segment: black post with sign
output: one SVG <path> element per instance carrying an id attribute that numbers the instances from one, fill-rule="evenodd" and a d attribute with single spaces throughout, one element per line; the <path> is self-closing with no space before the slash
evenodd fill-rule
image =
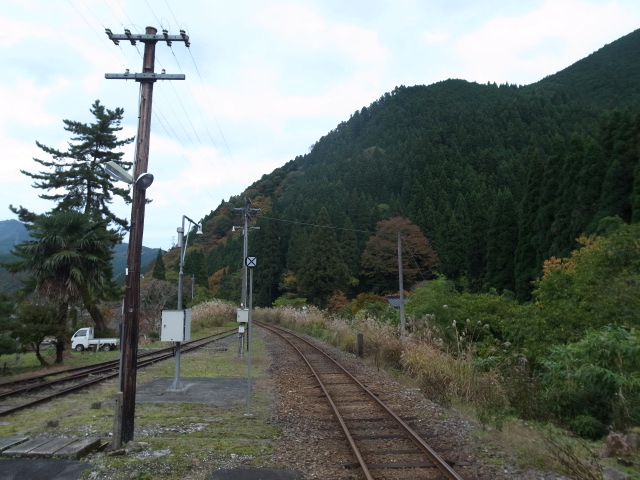
<path id="1" fill-rule="evenodd" d="M 247 354 L 248 358 L 247 388 L 247 415 L 251 414 L 250 402 L 251 392 L 251 355 L 252 347 L 251 349 L 252 327 L 252 305 L 253 283 L 253 269 L 256 267 L 257 263 L 256 257 L 251 257 L 247 256 L 245 259 L 245 264 L 249 271 L 249 289 L 248 312 Z"/>

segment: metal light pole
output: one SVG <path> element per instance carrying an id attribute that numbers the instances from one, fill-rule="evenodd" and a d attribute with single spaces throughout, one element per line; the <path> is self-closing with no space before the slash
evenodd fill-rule
<path id="1" fill-rule="evenodd" d="M 247 368 L 247 397 L 246 401 L 247 409 L 247 415 L 251 415 L 251 356 L 252 348 L 251 344 L 252 330 L 252 306 L 253 284 L 253 268 L 250 268 L 249 277 L 250 277 L 249 300 L 248 333 L 248 343 L 249 347 L 247 350 L 248 357 Z"/>
<path id="2" fill-rule="evenodd" d="M 399 281 L 400 322 L 401 338 L 404 340 L 406 333 L 406 325 L 404 307 L 404 297 L 403 276 L 402 253 L 402 240 L 401 233 L 399 232 L 397 233 L 398 243 L 398 259 Z"/>
<path id="3" fill-rule="evenodd" d="M 183 270 L 188 239 L 188 235 L 184 238 L 185 226 L 185 220 L 198 227 L 196 234 L 203 234 L 201 225 L 196 222 L 185 215 L 182 216 L 182 226 L 177 229 L 178 235 L 178 244 L 181 248 L 179 263 L 178 295 L 177 306 L 178 311 L 183 309 L 183 304 L 182 300 L 183 294 Z M 179 378 L 180 366 L 180 358 L 181 342 L 176 342 L 175 353 L 176 358 L 174 379 L 171 390 L 182 390 L 183 388 Z"/>

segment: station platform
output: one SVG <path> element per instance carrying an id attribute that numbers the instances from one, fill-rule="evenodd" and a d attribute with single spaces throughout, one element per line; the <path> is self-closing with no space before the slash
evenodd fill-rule
<path id="1" fill-rule="evenodd" d="M 137 387 L 136 396 L 136 403 L 193 403 L 217 405 L 223 407 L 228 407 L 236 402 L 241 402 L 246 399 L 247 387 L 247 378 L 179 378 L 182 388 L 178 390 L 172 390 L 174 378 L 163 377 L 155 379 Z"/>
<path id="2" fill-rule="evenodd" d="M 14 458 L 16 459 L 0 459 L 0 480 L 78 480 L 81 476 L 83 471 L 91 467 L 89 464 L 72 460 L 63 459 Z"/>

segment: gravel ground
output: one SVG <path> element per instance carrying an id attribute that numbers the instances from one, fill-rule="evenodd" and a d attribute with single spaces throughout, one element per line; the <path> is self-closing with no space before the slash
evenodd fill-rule
<path id="1" fill-rule="evenodd" d="M 274 336 L 261 332 L 260 335 L 269 335 L 267 342 L 272 363 L 269 369 L 276 398 L 273 416 L 273 421 L 283 429 L 283 435 L 276 448 L 274 463 L 296 469 L 303 473 L 305 479 L 353 479 L 355 471 L 342 467 L 355 461 L 348 451 L 346 441 L 333 431 L 339 424 L 318 417 L 316 409 L 311 406 L 317 397 L 321 399 L 321 392 L 313 386 L 315 380 L 311 378 L 307 367 L 288 344 Z M 433 432 L 434 437 L 426 439 L 428 443 L 438 450 L 433 444 L 435 440 L 443 451 L 455 452 L 453 456 L 458 460 L 464 460 L 470 464 L 462 474 L 465 478 L 541 480 L 570 480 L 560 475 L 520 469 L 511 464 L 506 456 L 472 438 L 471 432 L 477 425 L 426 399 L 417 390 L 407 388 L 355 357 L 323 344 L 323 349 L 327 350 L 357 377 L 389 405 L 397 405 L 403 418 L 417 418 L 421 432 L 427 430 Z M 445 458 L 453 455 L 444 453 Z"/>

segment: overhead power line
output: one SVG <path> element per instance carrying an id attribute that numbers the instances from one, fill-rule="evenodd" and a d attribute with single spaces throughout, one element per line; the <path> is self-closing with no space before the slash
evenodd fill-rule
<path id="1" fill-rule="evenodd" d="M 353 229 L 341 227 L 337 227 L 328 225 L 324 225 L 288 220 L 280 219 L 272 217 L 268 217 L 263 215 L 258 215 L 258 218 L 264 218 L 266 219 L 280 222 L 296 224 L 308 226 L 325 228 L 329 229 L 338 230 L 351 231 L 363 233 L 367 233 L 371 234 L 372 232 L 367 230 Z"/>

